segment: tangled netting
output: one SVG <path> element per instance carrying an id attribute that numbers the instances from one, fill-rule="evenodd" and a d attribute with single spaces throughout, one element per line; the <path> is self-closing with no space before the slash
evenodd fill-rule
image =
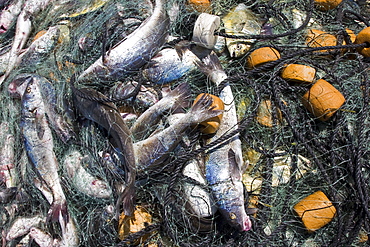
<path id="1" fill-rule="evenodd" d="M 251 50 L 241 58 L 231 58 L 227 51 L 218 56 L 228 77 L 217 89 L 199 70 L 194 70 L 172 83 L 171 89 L 186 81 L 191 87 L 193 99 L 199 94 L 205 92 L 217 95 L 225 86 L 230 85 L 234 94 L 238 115 L 239 127 L 207 145 L 197 131 L 189 131 L 187 141 L 181 141 L 182 150 L 170 153 L 162 166 L 148 171 L 136 171 L 136 205 L 143 206 L 152 219 L 136 232 L 122 235 L 110 206 L 116 204 L 113 196 L 103 199 L 86 195 L 73 186 L 63 167 L 66 155 L 76 150 L 89 157 L 85 167 L 94 176 L 111 184 L 112 179 L 105 170 L 103 152 L 109 153 L 116 159 L 107 131 L 82 117 L 73 104 L 72 94 L 98 102 L 113 102 L 119 107 L 131 106 L 142 84 L 161 95 L 161 91 L 165 86 L 152 83 L 143 78 L 141 71 L 127 75 L 127 82 L 134 80 L 138 83 L 132 92 L 122 97 L 109 95 L 115 83 L 97 80 L 86 82 L 82 86 L 74 79 L 94 61 L 134 30 L 151 14 L 151 3 L 146 1 L 56 1 L 32 19 L 32 36 L 55 25 L 65 26 L 58 43 L 48 58 L 34 68 L 32 59 L 27 65 L 15 68 L 1 87 L 0 123 L 6 123 L 1 130 L 0 146 L 5 145 L 7 133 L 14 136 L 14 163 L 17 168 L 17 185 L 19 193 L 12 200 L 0 201 L 0 220 L 4 246 L 17 246 L 22 237 L 6 242 L 5 237 L 15 219 L 47 214 L 50 205 L 34 184 L 36 173 L 28 161 L 19 124 L 21 115 L 21 101 L 8 96 L 7 86 L 20 73 L 34 73 L 49 79 L 56 90 L 57 107 L 74 126 L 75 136 L 67 143 L 62 142 L 53 131 L 55 153 L 60 166 L 59 173 L 71 216 L 75 220 L 80 246 L 300 246 L 369 246 L 370 222 L 369 194 L 370 152 L 369 70 L 370 60 L 357 52 L 355 48 L 368 47 L 368 43 L 354 44 L 350 42 L 346 27 L 357 33 L 370 25 L 370 2 L 363 0 L 345 0 L 337 7 L 328 11 L 319 11 L 313 1 L 270 0 L 266 1 L 212 0 L 210 13 L 222 17 L 238 4 L 242 2 L 250 8 L 262 22 L 271 24 L 271 33 L 242 36 L 225 34 L 222 26 L 215 34 L 219 36 L 255 40 Z M 237 134 L 241 137 L 245 167 L 243 178 L 245 193 L 245 204 L 249 211 L 253 226 L 250 231 L 241 232 L 229 226 L 217 212 L 212 218 L 199 219 L 188 210 L 181 182 L 196 184 L 209 191 L 209 187 L 181 174 L 184 167 L 191 159 L 208 154 L 224 145 Z M 345 103 L 327 122 L 320 121 L 303 106 L 302 97 L 310 86 L 299 84 L 292 85 L 280 76 L 283 66 L 292 63 L 309 65 L 317 70 L 316 78 L 328 81 L 344 95 Z M 301 199 L 319 190 L 323 191 L 336 208 L 336 214 L 330 223 L 312 233 L 308 232 L 292 209 Z M 164 46 L 172 47 L 182 40 L 191 40 L 194 24 L 200 13 L 190 7 L 186 0 L 166 2 L 168 11 L 178 5 L 179 15 L 171 21 L 170 34 L 175 38 Z M 246 69 L 247 56 L 254 50 L 266 46 L 273 47 L 281 53 L 281 58 L 253 69 Z M 337 46 L 308 48 L 304 41 L 309 28 L 322 29 L 337 36 Z M 264 126 L 256 121 L 260 105 L 266 100 L 270 100 L 271 127 Z M 277 183 L 273 178 L 274 169 L 279 159 L 287 160 L 290 175 Z M 62 234 L 59 224 L 42 222 L 38 226 L 56 238 L 60 238 Z M 15 25 L 0 36 L 2 51 L 10 47 L 15 31 Z M 78 90 L 82 87 L 93 88 L 107 96 L 87 96 Z M 304 16 L 299 24 L 292 14 L 292 10 L 299 10 Z M 29 241 L 22 246 L 38 246 L 35 242 Z M 300 166 L 302 162 L 307 166 L 304 175 Z M 84 12 L 87 6 L 98 6 Z M 134 113 L 142 113 L 141 108 Z"/>

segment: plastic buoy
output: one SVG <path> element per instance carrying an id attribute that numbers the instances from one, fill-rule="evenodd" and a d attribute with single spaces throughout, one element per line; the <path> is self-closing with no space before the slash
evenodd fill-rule
<path id="1" fill-rule="evenodd" d="M 370 27 L 368 27 L 360 31 L 356 37 L 355 44 L 370 43 Z M 357 51 L 362 55 L 366 57 L 370 57 L 370 48 L 357 48 Z"/>
<path id="2" fill-rule="evenodd" d="M 316 71 L 316 69 L 312 67 L 300 64 L 289 64 L 283 68 L 281 72 L 281 77 L 286 80 L 290 82 L 297 83 L 305 84 L 309 84 L 313 83 L 315 77 Z"/>
<path id="3" fill-rule="evenodd" d="M 271 47 L 263 47 L 258 49 L 257 49 L 250 53 L 247 58 L 247 67 L 252 68 L 257 67 L 265 63 L 273 61 L 280 59 L 280 53 L 275 49 Z"/>
<path id="4" fill-rule="evenodd" d="M 217 29 L 219 28 L 220 24 L 220 19 L 218 16 L 212 15 L 205 13 L 201 13 L 195 23 L 193 33 L 192 41 L 196 44 L 200 46 L 205 47 L 212 50 L 216 43 L 217 39 L 217 38 L 214 34 Z"/>
<path id="5" fill-rule="evenodd" d="M 315 3 L 319 10 L 325 11 L 333 9 L 337 7 L 342 1 L 343 0 L 315 0 Z"/>

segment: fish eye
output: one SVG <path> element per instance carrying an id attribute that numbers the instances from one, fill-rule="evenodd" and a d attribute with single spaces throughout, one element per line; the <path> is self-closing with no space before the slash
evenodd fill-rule
<path id="1" fill-rule="evenodd" d="M 229 215 L 229 216 L 231 220 L 235 220 L 237 218 L 235 213 L 231 212 Z"/>
<path id="2" fill-rule="evenodd" d="M 30 93 L 31 92 L 31 88 L 29 87 L 27 87 L 26 90 L 27 93 Z"/>

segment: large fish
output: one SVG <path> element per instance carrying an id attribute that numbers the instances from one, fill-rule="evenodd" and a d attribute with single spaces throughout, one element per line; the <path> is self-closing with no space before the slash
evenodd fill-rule
<path id="1" fill-rule="evenodd" d="M 138 170 L 144 170 L 148 168 L 154 167 L 162 163 L 176 147 L 180 141 L 183 134 L 186 129 L 193 125 L 195 125 L 212 117 L 219 115 L 222 111 L 216 110 L 215 111 L 211 105 L 213 101 L 211 97 L 204 95 L 197 103 L 193 105 L 187 113 L 167 128 L 144 140 L 136 143 L 134 145 L 135 154 Z"/>
<path id="2" fill-rule="evenodd" d="M 206 162 L 206 178 L 212 190 L 220 212 L 229 223 L 242 231 L 247 231 L 251 229 L 251 222 L 245 210 L 244 201 L 244 192 L 242 180 L 242 171 L 243 161 L 241 143 L 238 135 L 235 136 L 229 140 L 227 144 L 220 147 L 210 153 Z M 209 139 L 209 143 L 214 141 L 228 133 L 238 128 L 238 123 L 234 98 L 230 85 L 226 85 L 222 90 L 219 97 L 225 104 L 225 108 L 219 129 L 213 137 Z M 212 52 L 208 57 L 204 58 L 202 63 L 199 67 L 217 86 L 228 77 L 223 70 L 216 54 Z"/>
<path id="3" fill-rule="evenodd" d="M 122 162 L 121 167 L 124 171 L 125 177 L 126 187 L 119 197 L 117 204 L 119 204 L 122 199 L 124 215 L 132 215 L 134 210 L 135 186 L 136 167 L 135 162 L 135 156 L 131 132 L 121 116 L 115 104 L 111 103 L 100 103 L 95 100 L 86 98 L 86 97 L 107 98 L 106 96 L 95 90 L 87 88 L 78 89 L 78 90 L 73 87 L 75 105 L 80 113 L 86 118 L 95 122 L 107 130 L 110 136 L 112 136 L 119 151 Z"/>
<path id="4" fill-rule="evenodd" d="M 65 222 L 68 222 L 69 216 L 67 208 L 67 204 L 65 195 L 63 191 L 60 178 L 58 174 L 59 165 L 53 150 L 54 148 L 52 133 L 47 120 L 45 106 L 43 100 L 42 94 L 38 85 L 32 80 L 30 80 L 22 97 L 22 115 L 20 125 L 24 139 L 27 155 L 37 171 L 41 179 L 47 186 L 53 194 L 53 199 L 47 218 L 57 222 L 61 216 Z"/>
<path id="5" fill-rule="evenodd" d="M 92 80 L 96 79 L 107 80 L 118 80 L 123 78 L 128 73 L 136 71 L 150 60 L 150 59 L 159 49 L 165 42 L 168 34 L 169 24 L 169 19 L 165 7 L 164 0 L 155 0 L 155 8 L 152 15 L 147 19 L 132 33 L 125 39 L 123 40 L 96 61 L 79 76 L 78 80 Z"/>

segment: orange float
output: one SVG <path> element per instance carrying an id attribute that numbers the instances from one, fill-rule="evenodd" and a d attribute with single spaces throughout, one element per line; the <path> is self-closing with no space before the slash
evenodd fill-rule
<path id="1" fill-rule="evenodd" d="M 319 10 L 326 11 L 336 8 L 342 1 L 343 0 L 315 0 L 315 3 Z"/>
<path id="2" fill-rule="evenodd" d="M 201 133 L 206 134 L 214 134 L 219 128 L 220 124 L 223 114 L 218 115 L 207 120 L 200 123 L 199 124 Z M 218 97 L 214 95 L 210 94 L 205 94 L 210 96 L 213 100 L 211 107 L 215 106 L 215 110 L 224 110 L 224 104 L 222 100 Z M 193 104 L 194 105 L 205 93 L 202 93 L 197 96 Z"/>
<path id="3" fill-rule="evenodd" d="M 211 3 L 209 0 L 188 0 L 188 5 L 189 5 L 195 10 L 199 12 L 210 13 L 212 12 Z"/>
<path id="4" fill-rule="evenodd" d="M 321 228 L 330 222 L 334 217 L 336 213 L 336 209 L 332 203 L 322 191 L 318 191 L 306 197 L 296 204 L 293 209 L 294 209 L 295 213 L 299 216 L 307 230 L 310 232 L 313 232 Z"/>
<path id="5" fill-rule="evenodd" d="M 300 64 L 288 64 L 282 69 L 281 73 L 281 77 L 286 80 L 293 83 L 308 84 L 312 84 L 314 80 L 316 72 L 316 69 L 312 67 Z"/>
<path id="6" fill-rule="evenodd" d="M 312 48 L 328 46 L 336 46 L 337 44 L 337 40 L 335 36 L 323 31 L 315 29 L 309 29 L 307 33 L 306 42 L 307 46 L 311 47 Z M 328 50 L 321 50 L 317 52 L 328 52 Z"/>
<path id="7" fill-rule="evenodd" d="M 277 60 L 281 57 L 279 52 L 275 49 L 271 47 L 264 47 L 257 49 L 250 53 L 247 58 L 247 67 L 252 68 L 254 68 L 259 66 L 265 63 Z"/>
<path id="8" fill-rule="evenodd" d="M 334 87 L 328 82 L 320 78 L 303 96 L 302 101 L 303 105 L 317 118 L 322 121 L 326 121 L 344 104 L 345 100 L 344 96 Z"/>
<path id="9" fill-rule="evenodd" d="M 370 43 L 370 27 L 368 27 L 360 31 L 356 37 L 355 44 Z M 366 57 L 370 57 L 370 48 L 357 48 L 357 51 L 362 55 Z"/>

